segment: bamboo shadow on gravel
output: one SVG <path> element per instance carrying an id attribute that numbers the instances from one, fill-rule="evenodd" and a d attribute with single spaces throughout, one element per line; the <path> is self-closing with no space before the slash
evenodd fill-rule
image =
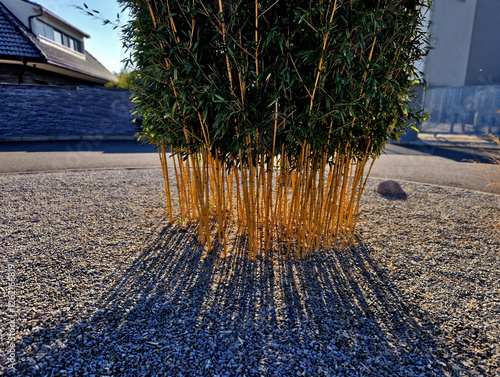
<path id="1" fill-rule="evenodd" d="M 43 347 L 42 331 L 26 335 L 24 341 L 40 341 L 40 346 L 29 356 L 36 360 L 43 352 L 45 360 L 52 360 L 51 368 L 58 367 L 71 375 L 87 372 L 116 375 L 157 375 L 179 375 L 199 376 L 219 374 L 232 376 L 255 375 L 343 375 L 348 372 L 360 375 L 429 375 L 444 376 L 469 374 L 466 367 L 459 362 L 439 339 L 431 322 L 419 308 L 401 299 L 391 279 L 370 257 L 370 250 L 359 239 L 356 247 L 334 251 L 322 251 L 309 259 L 300 261 L 285 259 L 277 255 L 269 259 L 248 260 L 245 252 L 248 240 L 243 236 L 231 235 L 229 249 L 231 257 L 224 259 L 206 253 L 194 242 L 197 232 L 196 226 L 166 226 L 146 242 L 143 252 L 132 265 L 100 298 L 97 311 L 89 311 L 88 320 L 73 325 L 59 333 L 60 345 L 49 350 Z M 20 375 L 47 375 L 47 370 L 34 371 L 28 363 L 20 363 L 17 368 Z M 86 361 L 79 364 L 69 363 L 74 357 Z"/>

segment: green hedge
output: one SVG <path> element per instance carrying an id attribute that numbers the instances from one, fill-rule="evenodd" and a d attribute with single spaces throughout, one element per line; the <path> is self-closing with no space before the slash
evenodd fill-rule
<path id="1" fill-rule="evenodd" d="M 379 152 L 387 140 L 398 136 L 408 122 L 419 122 L 422 118 L 421 111 L 407 111 L 409 102 L 414 101 L 415 65 L 423 56 L 426 39 L 422 26 L 424 3 L 415 0 L 345 1 L 266 0 L 257 2 L 243 1 L 206 2 L 197 0 L 165 0 L 133 1 L 120 0 L 131 12 L 133 21 L 123 30 L 131 52 L 131 59 L 137 70 L 133 79 L 138 113 L 144 119 L 143 137 L 147 140 L 167 139 L 171 145 L 182 151 L 196 150 L 207 143 L 213 151 L 218 151 L 224 160 L 238 161 L 240 154 L 247 156 L 248 146 L 257 155 L 263 152 L 269 155 L 272 149 L 276 116 L 279 120 L 274 151 L 281 151 L 282 146 L 293 155 L 297 155 L 306 142 L 312 150 L 333 155 L 343 148 L 349 148 L 355 155 Z"/>
<path id="2" fill-rule="evenodd" d="M 226 241 L 230 221 L 239 229 L 246 228 L 250 258 L 254 259 L 263 248 L 266 256 L 273 242 L 285 242 L 287 256 L 293 243 L 298 258 L 307 257 L 316 248 L 352 244 L 362 192 L 365 186 L 364 169 L 371 157 L 376 157 L 388 140 L 398 136 L 408 124 L 422 120 L 422 113 L 411 106 L 416 94 L 414 87 L 418 73 L 414 65 L 424 56 L 423 3 L 413 0 L 345 1 L 266 0 L 262 1 L 139 0 L 133 1 L 120 0 L 131 12 L 132 20 L 124 29 L 124 38 L 131 52 L 131 62 L 135 68 L 133 80 L 137 112 L 143 119 L 141 139 L 158 144 L 165 182 L 169 217 L 173 222 L 173 204 L 170 186 L 176 186 L 181 217 L 199 221 L 199 241 L 212 251 L 211 221 L 216 217 L 218 239 L 227 256 Z M 169 177 L 167 147 L 174 151 L 175 184 Z"/>

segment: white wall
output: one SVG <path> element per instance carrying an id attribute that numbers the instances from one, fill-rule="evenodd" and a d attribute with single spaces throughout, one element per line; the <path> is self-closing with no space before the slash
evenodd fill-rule
<path id="1" fill-rule="evenodd" d="M 424 8 L 422 11 L 424 12 L 424 20 L 420 30 L 421 31 L 425 33 L 428 33 L 430 25 L 432 10 L 428 8 Z M 423 59 L 417 62 L 416 62 L 415 66 L 419 72 L 423 72 L 425 75 L 425 72 L 427 57 L 424 57 Z M 430 46 L 426 45 L 423 47 L 427 48 Z"/>
<path id="2" fill-rule="evenodd" d="M 33 15 L 40 14 L 40 8 L 35 5 L 19 0 L 2 0 L 2 2 L 21 22 L 27 27 L 29 27 L 29 17 Z"/>
<path id="3" fill-rule="evenodd" d="M 65 24 L 45 13 L 44 15 L 38 18 L 32 20 L 33 33 L 38 34 L 42 34 L 40 29 L 42 25 L 41 25 L 40 21 L 42 21 L 49 25 L 50 25 L 67 34 L 79 40 L 83 43 L 84 41 L 84 37 L 81 33 L 77 33 L 74 29 L 69 27 Z"/>
<path id="4" fill-rule="evenodd" d="M 468 62 L 466 85 L 500 85 L 500 0 L 478 0 L 476 9 L 474 27 L 471 43 L 471 47 Z"/>
<path id="5" fill-rule="evenodd" d="M 434 0 L 432 7 L 430 31 L 431 41 L 430 43 L 431 49 L 427 57 L 425 65 L 425 70 L 428 86 L 461 86 L 465 85 L 473 29 L 477 2 L 477 0 Z"/>
<path id="6" fill-rule="evenodd" d="M 3 4 L 27 27 L 29 28 L 29 16 L 38 15 L 41 13 L 41 8 L 37 6 L 21 0 L 2 0 Z M 84 36 L 73 27 L 70 26 L 53 17 L 49 14 L 45 12 L 41 17 L 32 19 L 31 21 L 32 31 L 36 34 L 40 34 L 40 24 L 37 20 L 42 20 L 51 25 L 59 29 L 69 35 L 83 42 Z"/>

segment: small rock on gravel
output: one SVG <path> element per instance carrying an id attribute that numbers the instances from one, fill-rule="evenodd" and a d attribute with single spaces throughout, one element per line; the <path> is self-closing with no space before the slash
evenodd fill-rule
<path id="1" fill-rule="evenodd" d="M 380 182 L 377 188 L 377 192 L 382 195 L 402 196 L 406 197 L 406 193 L 402 188 L 398 182 L 391 180 L 385 180 L 387 181 Z"/>

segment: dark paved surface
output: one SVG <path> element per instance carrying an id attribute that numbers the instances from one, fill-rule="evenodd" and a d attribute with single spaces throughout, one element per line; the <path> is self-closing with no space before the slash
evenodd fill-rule
<path id="1" fill-rule="evenodd" d="M 492 150 L 487 151 L 476 148 L 451 148 L 424 146 L 405 146 L 390 144 L 386 146 L 386 154 L 381 156 L 375 163 L 370 177 L 394 179 L 400 181 L 408 181 L 463 188 L 493 193 L 500 194 L 500 166 L 491 163 L 490 153 L 498 153 L 498 151 Z M 491 182 L 496 181 L 496 185 Z"/>
<path id="2" fill-rule="evenodd" d="M 490 163 L 489 153 L 497 153 L 497 151 L 487 152 L 477 148 L 455 148 L 435 147 L 427 145 L 407 146 L 388 144 L 383 155 L 376 162 L 371 173 L 372 177 L 409 181 L 464 188 L 500 194 L 500 189 L 493 186 L 489 181 L 493 179 L 500 180 L 500 167 Z M 22 173 L 40 171 L 121 168 L 135 168 L 160 167 L 158 155 L 154 147 L 132 141 L 95 141 L 28 142 L 0 143 L 0 173 Z"/>
<path id="3" fill-rule="evenodd" d="M 429 156 L 440 157 L 457 162 L 471 162 L 490 163 L 491 159 L 490 154 L 496 151 L 472 147 L 468 148 L 456 147 L 447 147 L 427 145 L 403 145 L 388 143 L 385 149 L 385 153 L 389 155 L 423 156 Z"/>
<path id="4" fill-rule="evenodd" d="M 139 143 L 134 141 L 106 141 L 95 140 L 91 141 L 69 141 L 47 142 L 24 142 L 0 143 L 0 173 L 28 172 L 43 171 L 110 168 L 129 168 L 160 167 L 158 154 L 153 146 Z"/>

